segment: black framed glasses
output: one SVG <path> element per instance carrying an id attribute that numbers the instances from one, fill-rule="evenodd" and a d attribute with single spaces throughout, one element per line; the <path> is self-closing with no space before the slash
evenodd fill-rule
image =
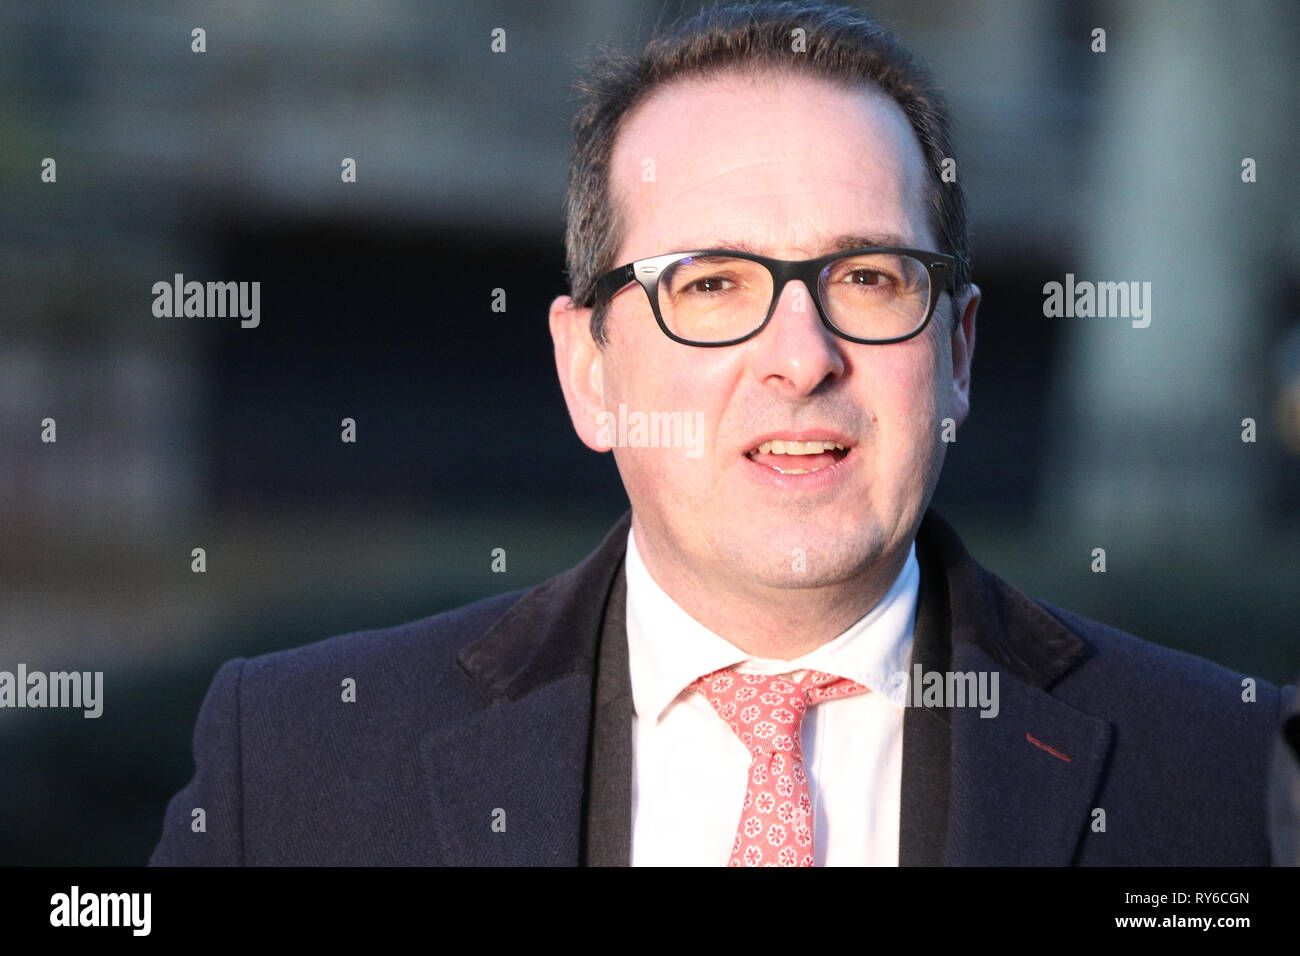
<path id="1" fill-rule="evenodd" d="M 769 322 L 786 283 L 799 279 L 810 292 L 823 324 L 839 337 L 861 344 L 888 344 L 913 338 L 927 326 L 943 291 L 951 285 L 955 259 L 946 254 L 899 247 L 864 247 L 800 261 L 781 260 L 738 251 L 710 249 L 670 253 L 631 262 L 602 275 L 596 283 L 596 302 L 608 301 L 634 280 L 644 289 L 660 328 L 670 338 L 685 345 L 716 347 L 737 344 L 757 335 Z"/>

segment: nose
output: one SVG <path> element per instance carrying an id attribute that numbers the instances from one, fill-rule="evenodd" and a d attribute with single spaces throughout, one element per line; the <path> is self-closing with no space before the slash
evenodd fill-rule
<path id="1" fill-rule="evenodd" d="M 803 281 L 791 280 L 785 286 L 767 327 L 750 342 L 754 349 L 751 365 L 754 374 L 761 384 L 792 396 L 811 394 L 828 381 L 835 381 L 845 373 L 845 363 L 839 340 L 822 322 L 811 293 Z"/>

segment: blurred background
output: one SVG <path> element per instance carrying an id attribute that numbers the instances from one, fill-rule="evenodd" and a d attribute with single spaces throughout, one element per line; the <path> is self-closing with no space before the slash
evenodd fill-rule
<path id="1" fill-rule="evenodd" d="M 545 311 L 565 288 L 562 238 L 572 78 L 596 43 L 630 44 L 692 4 L 589 0 L 558 2 L 21 2 L 0 2 L 0 669 L 104 671 L 104 716 L 87 721 L 78 710 L 0 710 L 0 864 L 144 864 L 159 837 L 165 803 L 191 776 L 190 739 L 200 700 L 221 661 L 413 619 L 552 576 L 586 556 L 627 505 L 611 457 L 592 454 L 574 436 L 555 377 Z M 1028 593 L 1156 641 L 1280 683 L 1300 673 L 1300 219 L 1297 215 L 1300 6 L 1293 3 L 892 0 L 867 5 L 932 64 L 956 117 L 956 160 L 971 208 L 975 279 L 982 288 L 970 418 L 952 447 L 936 502 L 981 562 Z M 152 285 L 178 273 L 197 280 L 261 281 L 261 326 L 244 330 L 237 319 L 154 317 Z M 1152 320 L 1043 317 L 1043 285 L 1076 279 L 1152 282 Z M 491 573 L 491 550 L 507 549 L 507 573 Z M 340 442 L 342 418 L 356 419 L 357 443 Z M 357 160 L 356 183 L 340 182 L 344 157 Z M 57 420 L 57 443 L 40 441 L 44 418 Z M 207 572 L 191 572 L 194 547 L 206 549 Z M 1091 571 L 1095 547 L 1106 548 L 1106 574 Z M 193 28 L 204 28 L 206 53 L 191 51 Z M 56 160 L 56 182 L 41 181 L 44 158 Z M 491 310 L 496 288 L 506 289 L 506 312 Z M 505 52 L 490 49 L 496 27 L 505 29 Z"/>

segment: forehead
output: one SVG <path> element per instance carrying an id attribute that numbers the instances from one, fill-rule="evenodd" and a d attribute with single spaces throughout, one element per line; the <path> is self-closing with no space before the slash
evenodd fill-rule
<path id="1" fill-rule="evenodd" d="M 741 245 L 781 257 L 810 257 L 833 250 L 835 237 L 854 235 L 892 235 L 902 244 L 934 248 L 925 213 L 925 163 L 920 145 L 899 105 L 875 87 L 844 87 L 813 77 L 768 71 L 675 81 L 660 88 L 625 117 L 611 155 L 611 196 L 621 217 L 623 241 L 618 262 L 697 247 Z"/>

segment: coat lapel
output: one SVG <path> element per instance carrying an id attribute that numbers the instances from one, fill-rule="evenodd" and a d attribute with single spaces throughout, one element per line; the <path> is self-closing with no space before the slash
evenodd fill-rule
<path id="1" fill-rule="evenodd" d="M 954 670 L 1001 670 L 998 716 L 984 719 L 977 708 L 953 709 L 950 813 L 945 862 L 949 865 L 1070 865 L 1088 825 L 1111 735 L 1108 723 L 1069 707 L 1038 688 L 1008 675 L 1005 666 L 972 646 L 955 653 Z"/>
<path id="2" fill-rule="evenodd" d="M 951 670 L 998 675 L 996 716 L 982 716 L 980 706 L 955 707 L 947 710 L 951 732 L 948 820 L 944 862 L 949 865 L 1070 865 L 1089 822 L 1111 738 L 1110 724 L 1063 703 L 1049 693 L 1050 687 L 1084 660 L 1087 645 L 1040 606 L 974 562 L 951 527 L 931 510 L 918 532 L 918 545 L 937 555 L 945 571 L 951 614 Z"/>
<path id="3" fill-rule="evenodd" d="M 633 776 L 633 733 L 634 707 L 630 680 L 626 615 L 626 577 L 621 564 L 606 609 L 598 657 L 591 752 L 586 793 L 584 866 L 628 866 L 630 861 Z"/>
<path id="4" fill-rule="evenodd" d="M 903 745 L 898 857 L 900 866 L 935 866 L 943 863 L 947 828 L 950 772 L 951 716 L 948 710 L 939 708 L 907 707 L 904 714 Z M 916 551 L 920 575 L 912 649 L 908 667 L 909 676 L 918 665 L 923 672 L 946 672 L 951 666 L 951 624 L 946 571 L 938 557 L 918 543 Z"/>
<path id="5" fill-rule="evenodd" d="M 625 546 L 631 517 L 628 511 L 583 563 L 528 592 L 500 621 L 458 654 L 457 663 L 481 694 L 481 705 L 456 723 L 440 728 L 420 742 L 419 754 L 445 861 L 454 865 L 578 865 L 584 789 L 592 711 L 594 662 L 604 612 Z"/>

